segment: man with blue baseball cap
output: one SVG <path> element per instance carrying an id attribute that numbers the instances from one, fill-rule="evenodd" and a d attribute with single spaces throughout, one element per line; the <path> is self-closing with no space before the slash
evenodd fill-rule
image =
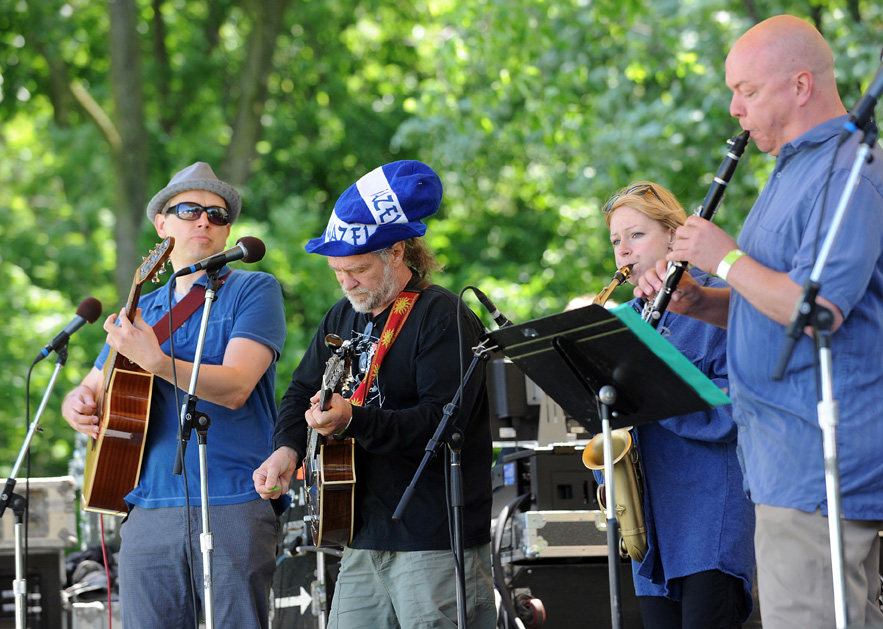
<path id="1" fill-rule="evenodd" d="M 306 251 L 326 255 L 345 296 L 326 313 L 282 400 L 274 439 L 275 451 L 254 473 L 255 490 L 267 500 L 285 494 L 307 451 L 308 426 L 323 436 L 343 436 L 354 440 L 355 494 L 353 538 L 344 548 L 328 624 L 331 629 L 360 629 L 366 627 L 451 627 L 458 617 L 454 562 L 446 496 L 445 470 L 447 454 L 433 458 L 423 471 L 411 502 L 399 521 L 392 517 L 444 415 L 444 406 L 453 400 L 460 385 L 460 364 L 468 364 L 483 328 L 477 317 L 451 292 L 428 281 L 441 267 L 422 237 L 427 229 L 422 220 L 438 211 L 442 196 L 441 180 L 431 168 L 418 161 L 397 161 L 375 169 L 354 183 L 338 200 L 323 235 L 308 242 Z M 466 611 L 469 627 L 494 627 L 496 618 L 489 554 L 491 510 L 491 438 L 488 401 L 483 374 L 475 373 L 462 395 L 457 421 L 464 434 L 462 453 L 464 573 L 466 577 Z M 333 394 L 327 411 L 318 406 L 325 367 L 333 352 L 324 343 L 329 333 L 347 340 L 357 353 L 342 392 Z"/>

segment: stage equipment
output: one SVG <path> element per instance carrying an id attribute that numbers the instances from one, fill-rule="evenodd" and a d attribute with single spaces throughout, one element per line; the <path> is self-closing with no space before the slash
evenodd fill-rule
<path id="1" fill-rule="evenodd" d="M 633 426 L 711 408 L 729 402 L 729 398 L 666 340 L 641 321 L 637 314 L 627 305 L 608 311 L 596 304 L 488 333 L 490 340 L 565 410 L 592 432 L 603 434 L 605 455 L 606 503 L 615 506 L 611 429 L 612 424 Z M 618 526 L 611 513 L 607 523 L 607 536 L 611 613 L 614 629 L 621 627 L 621 590 L 618 563 Z"/>
<path id="2" fill-rule="evenodd" d="M 270 629 L 325 629 L 327 616 L 330 607 L 342 552 L 336 549 L 318 548 L 312 543 L 313 538 L 310 525 L 304 520 L 309 514 L 309 508 L 302 483 L 293 492 L 293 501 L 282 517 L 283 530 L 280 545 L 282 552 L 277 558 L 277 567 L 270 596 Z"/>

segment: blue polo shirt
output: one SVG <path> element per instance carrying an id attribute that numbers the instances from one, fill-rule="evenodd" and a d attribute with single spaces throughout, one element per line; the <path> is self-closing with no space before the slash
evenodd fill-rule
<path id="1" fill-rule="evenodd" d="M 195 408 L 209 415 L 211 422 L 206 438 L 209 502 L 214 505 L 236 504 L 256 499 L 251 473 L 272 453 L 272 436 L 277 413 L 274 392 L 276 363 L 283 347 L 286 331 L 280 284 L 270 274 L 237 270 L 228 276 L 212 304 L 201 361 L 203 366 L 222 364 L 227 343 L 234 338 L 246 338 L 263 344 L 273 350 L 276 359 L 263 375 L 244 405 L 237 411 L 200 399 Z M 177 403 L 173 385 L 160 378 L 154 378 L 150 415 L 139 485 L 126 498 L 127 502 L 146 508 L 181 506 L 185 505 L 184 476 L 173 475 L 180 405 L 184 403 L 190 381 L 178 380 L 180 389 Z M 188 362 L 194 361 L 203 312 L 201 307 L 174 332 L 175 357 Z M 187 484 L 190 505 L 200 505 L 200 478 L 197 434 L 193 431 L 185 455 Z M 142 297 L 139 303 L 145 322 L 152 325 L 168 312 L 168 286 Z M 101 370 L 109 351 L 106 344 L 94 365 Z M 164 352 L 169 355 L 170 340 L 161 345 Z M 207 279 L 203 276 L 194 284 L 205 285 Z M 226 267 L 219 272 L 222 278 L 230 270 Z"/>
<path id="2" fill-rule="evenodd" d="M 833 395 L 839 405 L 837 436 L 843 515 L 850 519 L 883 519 L 883 292 L 883 151 L 875 144 L 872 163 L 864 166 L 850 205 L 820 281 L 821 295 L 839 307 L 846 319 L 832 337 Z M 818 421 L 817 352 L 813 339 L 804 335 L 797 341 L 783 380 L 777 383 L 771 377 L 785 339 L 785 327 L 764 316 L 734 290 L 731 295 L 728 328 L 728 359 L 731 391 L 747 490 L 755 503 L 827 513 L 822 434 Z M 745 222 L 738 241 L 740 249 L 772 270 L 787 272 L 793 281 L 802 286 L 810 275 L 833 218 L 856 155 L 858 137 L 853 137 L 836 151 L 837 138 L 846 116 L 825 122 L 783 146 L 771 176 Z M 826 192 L 825 185 L 833 157 L 833 170 Z"/>

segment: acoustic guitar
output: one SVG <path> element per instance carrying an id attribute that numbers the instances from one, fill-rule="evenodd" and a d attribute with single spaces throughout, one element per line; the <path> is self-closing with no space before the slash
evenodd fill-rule
<path id="1" fill-rule="evenodd" d="M 153 375 L 112 349 L 103 367 L 104 383 L 97 402 L 99 413 L 99 434 L 97 438 L 90 438 L 87 448 L 82 495 L 83 506 L 86 511 L 113 514 L 124 514 L 128 512 L 124 497 L 135 488 L 139 481 L 151 403 Z M 174 246 L 174 239 L 169 237 L 153 249 L 136 272 L 126 305 L 127 318 L 134 322 L 142 285 L 160 273 Z"/>
<path id="2" fill-rule="evenodd" d="M 308 514 L 305 518 L 310 524 L 313 541 L 316 547 L 343 547 L 351 542 L 353 534 L 355 476 L 354 463 L 354 441 L 350 438 L 325 437 L 310 427 L 308 431 L 308 442 L 304 465 L 304 478 Z M 327 362 L 320 392 L 319 405 L 322 410 L 329 410 L 334 392 L 340 393 L 350 374 L 350 364 L 353 353 L 350 343 L 335 335 L 326 335 L 325 344 L 334 352 Z"/>

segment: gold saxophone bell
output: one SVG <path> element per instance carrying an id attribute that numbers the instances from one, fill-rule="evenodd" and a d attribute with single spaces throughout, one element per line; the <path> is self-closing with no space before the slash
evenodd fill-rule
<path id="1" fill-rule="evenodd" d="M 621 532 L 620 553 L 623 558 L 630 557 L 636 561 L 642 561 L 647 553 L 648 545 L 643 506 L 643 482 L 640 458 L 629 430 L 617 429 L 610 432 L 613 451 L 615 497 L 616 504 L 615 513 Z M 600 432 L 592 438 L 583 451 L 582 459 L 585 466 L 592 470 L 604 470 L 604 448 L 603 437 Z M 597 493 L 598 503 L 609 519 L 604 490 L 606 485 L 600 483 Z"/>

